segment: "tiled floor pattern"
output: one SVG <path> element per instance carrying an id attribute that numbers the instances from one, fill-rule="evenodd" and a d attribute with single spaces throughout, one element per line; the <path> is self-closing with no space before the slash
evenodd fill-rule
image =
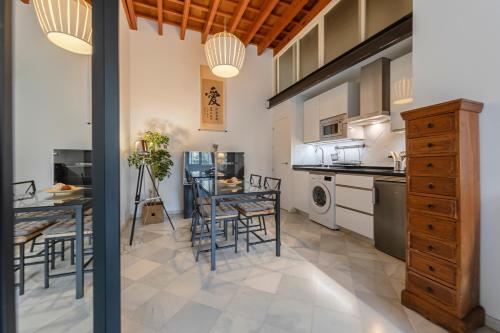
<path id="1" fill-rule="evenodd" d="M 209 272 L 209 254 L 201 255 L 199 264 L 195 262 L 190 242 L 189 220 L 176 220 L 176 232 L 171 231 L 168 225 L 151 225 L 140 229 L 137 243 L 131 248 L 125 247 L 122 262 L 123 309 L 122 314 L 123 332 L 334 332 L 339 333 L 372 332 L 376 333 L 395 332 L 431 333 L 444 331 L 414 312 L 400 305 L 400 292 L 404 286 L 404 263 L 374 249 L 373 245 L 365 239 L 347 232 L 332 231 L 310 221 L 305 216 L 283 212 L 282 257 L 276 258 L 273 243 L 255 246 L 247 254 L 242 243 L 237 255 L 233 249 L 218 251 L 217 272 Z"/>
<path id="2" fill-rule="evenodd" d="M 131 247 L 125 245 L 128 232 L 123 234 L 122 263 L 122 332 L 238 332 L 334 332 L 339 333 L 372 332 L 376 333 L 397 332 L 431 333 L 444 331 L 414 312 L 401 306 L 399 296 L 404 284 L 404 263 L 377 251 L 367 240 L 344 231 L 332 231 L 309 221 L 305 216 L 283 212 L 282 217 L 282 257 L 276 258 L 273 243 L 252 247 L 249 253 L 245 252 L 243 241 L 237 255 L 233 249 L 218 251 L 217 272 L 209 272 L 209 254 L 202 254 L 196 264 L 190 241 L 189 221 L 175 217 L 176 232 L 172 231 L 168 224 L 141 226 L 136 234 L 136 243 Z M 55 280 L 48 290 L 43 289 L 41 275 L 31 272 L 27 294 L 19 299 L 20 332 L 92 332 L 91 282 L 87 274 L 86 299 L 74 301 L 73 278 Z M 274 231 L 270 222 L 269 231 Z M 481 329 L 483 333 L 491 330 Z"/>

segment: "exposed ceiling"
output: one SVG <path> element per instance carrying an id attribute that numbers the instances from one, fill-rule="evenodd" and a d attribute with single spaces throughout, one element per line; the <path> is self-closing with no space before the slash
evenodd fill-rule
<path id="1" fill-rule="evenodd" d="M 201 43 L 205 42 L 209 35 L 223 31 L 225 24 L 227 30 L 240 38 L 245 45 L 256 44 L 259 55 L 267 48 L 273 48 L 275 55 L 308 24 L 331 0 L 121 0 L 130 29 L 137 30 L 137 17 L 145 18 L 157 22 L 159 35 L 163 35 L 163 24 L 169 24 L 179 27 L 179 36 L 183 41 L 187 29 L 201 32 Z M 29 0 L 20 0 L 25 3 L 29 3 Z"/>
<path id="2" fill-rule="evenodd" d="M 131 29 L 137 29 L 137 16 L 158 22 L 158 33 L 163 35 L 163 23 L 179 26 L 179 35 L 181 39 L 185 39 L 185 33 L 187 29 L 201 32 L 201 42 L 204 43 L 209 35 L 223 31 L 225 24 L 227 30 L 242 40 L 245 45 L 252 44 L 257 45 L 259 55 L 267 48 L 272 48 L 276 54 L 295 36 L 328 4 L 331 0 L 121 0 Z"/>

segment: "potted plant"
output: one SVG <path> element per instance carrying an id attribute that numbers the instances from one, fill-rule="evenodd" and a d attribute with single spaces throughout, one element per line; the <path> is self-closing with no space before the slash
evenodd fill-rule
<path id="1" fill-rule="evenodd" d="M 149 167 L 154 184 L 158 189 L 160 182 L 171 175 L 171 171 L 174 164 L 172 160 L 170 152 L 168 151 L 169 137 L 157 131 L 146 131 L 138 143 L 140 145 L 128 158 L 128 162 L 129 166 L 138 169 L 144 164 Z M 163 211 L 162 202 L 159 197 L 157 201 L 153 201 L 146 203 L 148 209 L 148 213 L 143 215 L 143 221 L 154 222 L 163 222 Z M 150 191 L 150 197 L 158 197 L 152 188 Z M 144 220 L 145 215 L 147 215 L 147 219 Z M 147 173 L 145 175 L 147 178 Z"/>

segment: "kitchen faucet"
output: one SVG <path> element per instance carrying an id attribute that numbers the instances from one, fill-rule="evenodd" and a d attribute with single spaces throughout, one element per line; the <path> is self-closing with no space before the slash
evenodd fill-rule
<path id="1" fill-rule="evenodd" d="M 324 166 L 325 165 L 324 160 L 324 149 L 322 147 L 318 146 L 316 146 L 315 148 L 315 152 L 316 154 L 318 150 L 321 150 L 321 161 L 320 166 Z"/>

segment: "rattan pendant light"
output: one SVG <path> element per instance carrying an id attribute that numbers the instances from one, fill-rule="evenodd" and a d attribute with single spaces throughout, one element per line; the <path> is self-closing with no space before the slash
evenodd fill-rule
<path id="1" fill-rule="evenodd" d="M 393 103 L 397 105 L 409 104 L 413 102 L 412 89 L 412 78 L 404 77 L 394 83 L 393 88 Z"/>
<path id="2" fill-rule="evenodd" d="M 88 55 L 92 54 L 92 10 L 91 5 L 84 0 L 33 0 L 34 7 L 42 30 L 50 41 L 56 45 L 64 49 L 74 53 Z"/>
<path id="3" fill-rule="evenodd" d="M 234 77 L 238 75 L 243 65 L 245 56 L 245 46 L 234 34 L 227 32 L 225 28 L 224 31 L 216 34 L 207 40 L 204 47 L 206 56 L 207 62 L 213 74 L 219 77 L 226 78 Z"/>

